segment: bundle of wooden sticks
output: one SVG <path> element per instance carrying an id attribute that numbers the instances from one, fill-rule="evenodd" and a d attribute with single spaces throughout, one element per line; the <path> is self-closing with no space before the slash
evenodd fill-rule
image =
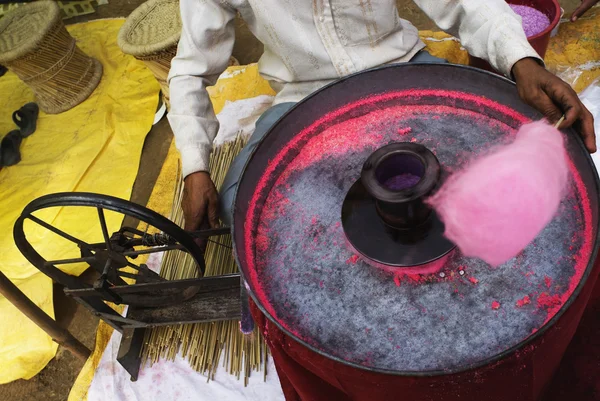
<path id="1" fill-rule="evenodd" d="M 245 384 L 247 384 L 252 371 L 262 372 L 266 378 L 267 348 L 261 333 L 256 330 L 250 335 L 245 335 L 240 332 L 238 320 L 218 322 L 160 327 L 147 330 L 142 353 L 142 363 L 153 363 L 162 358 L 173 360 L 178 353 L 188 360 L 194 369 L 206 375 L 208 380 L 212 380 L 221 361 L 229 373 L 239 378 L 243 375 Z M 230 236 L 221 236 L 217 242 L 209 242 L 205 253 L 206 271 L 205 276 L 229 274 L 236 272 L 237 268 L 232 252 L 232 244 Z M 211 176 L 216 186 L 220 187 L 231 163 L 247 141 L 247 137 L 239 137 L 235 140 L 214 149 L 211 155 L 210 166 Z M 172 251 L 165 254 L 162 261 L 161 275 L 170 280 L 190 278 L 196 275 L 195 263 L 186 252 Z M 183 214 L 180 204 L 183 191 L 182 178 L 178 177 L 178 185 L 175 192 L 171 219 L 179 225 L 183 226 Z"/>

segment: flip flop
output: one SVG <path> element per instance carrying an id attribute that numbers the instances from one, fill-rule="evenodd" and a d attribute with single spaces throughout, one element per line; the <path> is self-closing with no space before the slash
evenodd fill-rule
<path id="1" fill-rule="evenodd" d="M 39 111 L 39 106 L 35 103 L 28 103 L 22 107 L 18 110 L 13 113 L 12 117 L 15 124 L 19 126 L 22 137 L 26 137 L 32 134 L 36 129 L 36 122 L 38 117 Z"/>
<path id="2" fill-rule="evenodd" d="M 20 162 L 21 158 L 20 149 L 20 145 L 23 138 L 21 132 L 18 130 L 13 130 L 4 137 L 0 143 L 0 159 L 1 165 L 5 167 L 14 165 Z"/>

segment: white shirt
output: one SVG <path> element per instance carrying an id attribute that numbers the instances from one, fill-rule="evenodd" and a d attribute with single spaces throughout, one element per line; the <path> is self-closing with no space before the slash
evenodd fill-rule
<path id="1" fill-rule="evenodd" d="M 277 93 L 275 103 L 298 101 L 317 89 L 337 78 L 383 64 L 408 61 L 425 46 L 419 38 L 417 29 L 409 22 L 399 17 L 395 0 L 180 0 L 183 28 L 176 56 L 173 60 L 169 76 L 171 107 L 168 117 L 181 155 L 184 177 L 195 171 L 208 171 L 209 154 L 218 129 L 218 123 L 206 90 L 227 67 L 234 43 L 234 18 L 238 11 L 253 33 L 264 45 L 264 52 L 259 62 L 259 71 Z M 471 55 L 487 59 L 493 67 L 507 75 L 518 60 L 528 57 L 540 58 L 527 40 L 521 25 L 521 19 L 510 8 L 504 0 L 413 0 L 444 31 L 458 38 Z"/>

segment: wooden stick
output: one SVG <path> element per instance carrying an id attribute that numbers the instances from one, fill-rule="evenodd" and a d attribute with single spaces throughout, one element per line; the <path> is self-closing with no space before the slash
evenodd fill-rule
<path id="1" fill-rule="evenodd" d="M 266 378 L 267 348 L 263 338 L 257 330 L 249 336 L 244 336 L 239 329 L 239 321 L 228 321 L 155 328 L 151 330 L 152 334 L 147 335 L 148 342 L 142 351 L 144 360 L 149 360 L 153 363 L 159 358 L 172 357 L 180 351 L 193 368 L 207 375 L 208 380 L 213 379 L 223 355 L 223 365 L 229 373 L 238 377 L 244 376 L 244 384 L 246 385 L 252 370 L 261 371 Z M 213 150 L 209 164 L 212 179 L 217 187 L 221 186 L 231 162 L 244 146 L 248 139 L 239 135 L 236 139 Z M 237 268 L 231 250 L 209 241 L 205 254 L 206 276 L 221 275 L 236 272 Z M 188 278 L 195 272 L 195 263 L 188 254 L 178 251 L 171 251 L 164 255 L 160 275 L 170 280 Z M 183 187 L 179 169 L 178 171 L 178 184 L 174 194 L 171 218 L 177 225 L 184 226 L 183 213 L 180 205 Z M 223 236 L 218 241 L 231 248 L 232 244 L 231 236 Z"/>
<path id="2" fill-rule="evenodd" d="M 74 337 L 66 330 L 59 326 L 57 322 L 48 315 L 34 303 L 15 285 L 0 271 L 0 293 L 14 305 L 24 314 L 43 330 L 57 343 L 69 351 L 81 360 L 85 362 L 92 352 Z"/>

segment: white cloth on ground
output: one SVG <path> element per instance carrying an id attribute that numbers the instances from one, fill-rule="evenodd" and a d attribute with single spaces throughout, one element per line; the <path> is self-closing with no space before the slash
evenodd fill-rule
<path id="1" fill-rule="evenodd" d="M 239 100 L 232 102 L 227 102 L 223 108 L 217 116 L 220 125 L 218 133 L 215 138 L 213 144 L 214 147 L 222 145 L 224 143 L 235 140 L 238 135 L 250 135 L 254 132 L 255 124 L 259 117 L 272 105 L 274 97 L 267 95 L 263 95 L 252 98 Z"/>
<path id="2" fill-rule="evenodd" d="M 175 361 L 162 360 L 151 366 L 146 366 L 141 369 L 139 377 L 135 383 L 131 381 L 127 372 L 116 360 L 121 337 L 120 333 L 115 331 L 112 336 L 94 376 L 88 392 L 88 401 L 165 401 L 169 400 L 188 401 L 284 401 L 284 397 L 272 359 L 270 357 L 267 367 L 268 371 L 267 380 L 263 381 L 262 372 L 253 372 L 250 378 L 248 386 L 244 388 L 244 378 L 238 379 L 224 370 L 223 365 L 224 352 L 214 381 L 207 382 L 207 377 L 193 370 L 187 361 L 178 354 Z"/>

